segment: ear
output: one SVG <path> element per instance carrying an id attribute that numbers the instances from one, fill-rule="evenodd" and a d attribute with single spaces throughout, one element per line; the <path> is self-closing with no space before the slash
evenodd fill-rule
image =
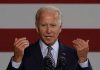
<path id="1" fill-rule="evenodd" d="M 36 28 L 37 34 L 38 32 L 38 28 Z"/>
<path id="2" fill-rule="evenodd" d="M 37 32 L 39 32 L 37 23 L 35 21 L 35 27 Z"/>
<path id="3" fill-rule="evenodd" d="M 62 30 L 62 24 L 61 22 L 60 29 L 60 31 L 59 34 Z"/>
<path id="4" fill-rule="evenodd" d="M 36 31 L 39 32 L 38 26 L 36 26 Z"/>

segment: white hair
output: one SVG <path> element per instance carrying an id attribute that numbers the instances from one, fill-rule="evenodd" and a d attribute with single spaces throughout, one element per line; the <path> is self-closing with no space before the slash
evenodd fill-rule
<path id="1" fill-rule="evenodd" d="M 37 23 L 41 13 L 45 11 L 53 11 L 58 12 L 58 16 L 59 20 L 58 20 L 61 25 L 62 12 L 61 14 L 61 11 L 59 10 L 60 9 L 54 6 L 44 6 L 46 7 L 41 7 L 41 8 L 37 10 L 35 18 L 36 20 L 36 25 Z"/>

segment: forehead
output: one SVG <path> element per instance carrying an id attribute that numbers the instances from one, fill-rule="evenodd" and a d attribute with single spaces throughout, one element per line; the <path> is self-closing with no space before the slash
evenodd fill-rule
<path id="1" fill-rule="evenodd" d="M 58 15 L 59 15 L 57 11 L 56 11 L 44 10 L 46 11 L 42 11 L 39 15 L 40 19 L 42 17 L 48 17 L 46 16 L 50 17 L 48 16 L 54 17 L 58 17 Z"/>

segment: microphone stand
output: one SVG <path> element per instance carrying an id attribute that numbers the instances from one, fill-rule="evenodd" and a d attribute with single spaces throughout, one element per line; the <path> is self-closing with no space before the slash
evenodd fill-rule
<path id="1" fill-rule="evenodd" d="M 43 61 L 44 66 L 44 70 L 55 70 L 55 68 L 52 64 L 52 62 L 50 58 L 49 57 L 45 57 Z"/>
<path id="2" fill-rule="evenodd" d="M 59 64 L 60 70 L 65 70 L 66 62 L 66 57 L 65 59 L 66 56 L 65 55 L 67 54 L 63 53 L 62 54 L 59 59 Z"/>

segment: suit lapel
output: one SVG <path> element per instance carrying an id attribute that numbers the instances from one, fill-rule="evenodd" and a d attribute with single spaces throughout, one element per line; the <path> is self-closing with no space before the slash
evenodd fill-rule
<path id="1" fill-rule="evenodd" d="M 74 50 L 68 48 L 70 47 L 64 46 L 60 43 L 59 44 L 59 50 L 58 55 L 57 66 L 56 68 L 59 69 L 57 67 L 59 67 L 59 60 L 61 57 L 65 57 L 65 66 L 66 70 L 74 70 L 77 65 L 77 61 L 75 55 L 74 54 L 76 53 L 73 53 Z M 71 66 L 74 65 L 73 67 Z"/>
<path id="2" fill-rule="evenodd" d="M 65 53 L 64 48 L 60 42 L 59 44 L 59 48 L 57 61 L 57 66 L 59 66 L 59 60 L 62 55 L 62 53 Z"/>
<path id="3" fill-rule="evenodd" d="M 66 69 L 69 64 L 70 58 L 69 56 L 71 55 L 69 55 L 67 50 L 66 50 L 65 46 L 63 46 L 60 42 L 59 44 L 59 50 L 58 55 L 57 64 L 56 68 L 59 68 L 59 61 L 61 57 L 64 57 L 65 59 L 64 63 L 65 61 L 66 64 Z"/>
<path id="4" fill-rule="evenodd" d="M 34 57 L 37 67 L 38 65 L 39 70 L 43 70 L 42 61 L 43 63 L 43 58 L 39 44 L 39 40 L 35 45 L 34 48 L 35 46 L 34 51 Z"/>

